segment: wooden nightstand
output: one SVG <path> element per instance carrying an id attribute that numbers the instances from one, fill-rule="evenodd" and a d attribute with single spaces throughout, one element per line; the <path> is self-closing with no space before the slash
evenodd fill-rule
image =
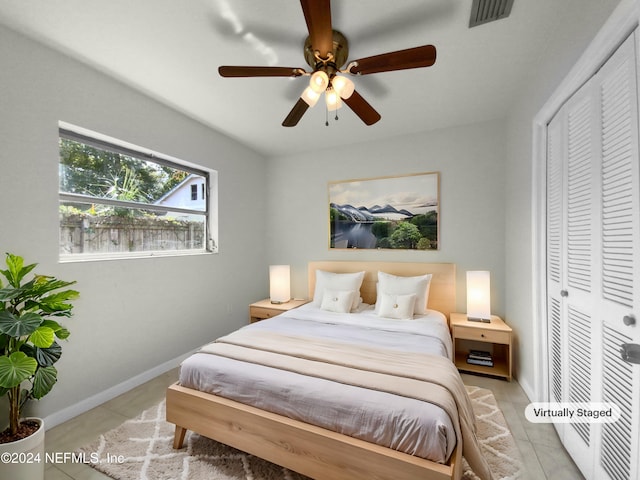
<path id="1" fill-rule="evenodd" d="M 479 373 L 506 378 L 509 382 L 512 377 L 512 329 L 503 320 L 496 316 L 491 316 L 491 323 L 485 323 L 468 321 L 466 314 L 458 313 L 451 313 L 450 319 L 456 367 L 461 371 Z M 470 364 L 467 360 L 469 355 L 472 350 L 489 353 L 494 366 Z M 476 358 L 482 359 L 482 355 L 477 355 Z"/>
<path id="2" fill-rule="evenodd" d="M 288 302 L 279 304 L 272 304 L 269 299 L 264 299 L 250 305 L 250 322 L 252 323 L 276 316 L 286 311 L 296 308 L 309 302 L 309 300 L 303 300 L 293 299 Z"/>

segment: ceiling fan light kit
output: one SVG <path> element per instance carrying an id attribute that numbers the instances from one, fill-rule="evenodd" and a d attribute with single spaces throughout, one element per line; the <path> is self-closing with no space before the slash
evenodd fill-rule
<path id="1" fill-rule="evenodd" d="M 316 92 L 310 85 L 302 92 L 301 99 L 305 101 L 309 107 L 314 107 L 318 101 L 320 97 L 322 92 Z"/>
<path id="2" fill-rule="evenodd" d="M 355 89 L 355 86 L 352 80 L 347 77 L 340 75 L 335 75 L 331 82 L 333 87 L 340 97 L 344 99 L 348 99 L 353 93 Z"/>
<path id="3" fill-rule="evenodd" d="M 350 62 L 344 70 L 339 70 L 346 64 L 349 52 L 347 38 L 340 32 L 332 29 L 331 18 L 330 0 L 300 0 L 309 34 L 304 44 L 303 53 L 306 61 L 313 71 L 308 72 L 301 68 L 281 67 L 221 66 L 218 73 L 223 77 L 255 77 L 270 76 L 287 77 L 310 76 L 309 84 L 283 122 L 282 126 L 291 127 L 296 125 L 309 107 L 314 107 L 323 92 L 328 111 L 341 108 L 343 101 L 367 125 L 373 125 L 382 117 L 355 89 L 354 82 L 343 74 L 360 75 L 399 70 L 427 67 L 433 65 L 436 59 L 436 50 L 434 46 L 428 45 L 368 57 Z"/>
<path id="4" fill-rule="evenodd" d="M 332 88 L 328 88 L 325 92 L 325 98 L 328 111 L 340 109 L 342 106 L 342 101 L 336 90 Z"/>
<path id="5" fill-rule="evenodd" d="M 325 72 L 321 70 L 317 70 L 311 75 L 310 82 L 310 88 L 315 92 L 319 94 L 323 92 L 328 89 L 329 83 L 329 77 Z"/>

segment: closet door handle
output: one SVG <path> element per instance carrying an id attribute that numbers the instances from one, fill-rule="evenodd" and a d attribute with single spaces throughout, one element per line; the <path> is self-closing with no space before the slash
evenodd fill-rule
<path id="1" fill-rule="evenodd" d="M 560 291 L 560 296 L 563 297 L 568 297 L 569 294 L 567 290 L 564 289 Z"/>
<path id="2" fill-rule="evenodd" d="M 640 345 L 636 344 L 628 344 L 626 343 L 621 345 L 620 353 L 623 360 L 626 362 L 634 364 L 640 364 Z"/>
<path id="3" fill-rule="evenodd" d="M 627 315 L 623 317 L 623 323 L 627 326 L 632 326 L 636 324 L 636 320 L 634 316 L 635 315 Z"/>

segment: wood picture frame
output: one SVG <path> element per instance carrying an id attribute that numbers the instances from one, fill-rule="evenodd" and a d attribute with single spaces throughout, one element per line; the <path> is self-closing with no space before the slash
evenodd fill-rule
<path id="1" fill-rule="evenodd" d="M 440 192 L 440 172 L 427 172 L 397 176 L 356 179 L 330 182 L 328 186 L 329 216 L 329 249 L 390 249 L 413 250 L 437 250 L 439 246 Z"/>

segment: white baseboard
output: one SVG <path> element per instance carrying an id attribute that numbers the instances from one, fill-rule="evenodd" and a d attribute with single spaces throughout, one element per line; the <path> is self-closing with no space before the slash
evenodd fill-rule
<path id="1" fill-rule="evenodd" d="M 534 390 L 532 389 L 530 384 L 525 380 L 521 380 L 518 378 L 517 380 L 525 394 L 529 399 L 532 403 L 533 402 L 539 401 L 538 402 L 544 401 L 540 399 L 536 399 L 536 396 Z"/>
<path id="2" fill-rule="evenodd" d="M 67 421 L 100 405 L 146 382 L 175 368 L 183 361 L 197 350 L 190 352 L 156 366 L 121 383 L 113 386 L 99 393 L 85 399 L 77 403 L 44 417 L 44 423 L 47 430 Z"/>

